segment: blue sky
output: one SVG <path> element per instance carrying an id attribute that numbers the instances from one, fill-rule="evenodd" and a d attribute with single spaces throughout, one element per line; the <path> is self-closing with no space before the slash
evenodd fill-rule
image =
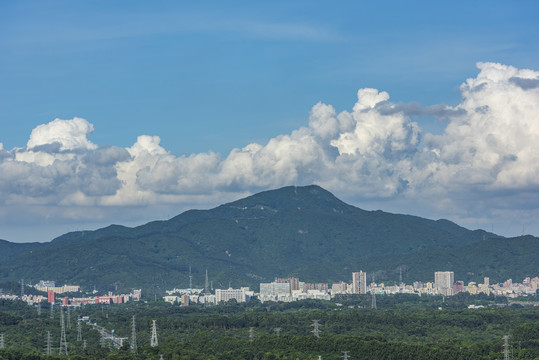
<path id="1" fill-rule="evenodd" d="M 466 79 L 478 76 L 477 62 L 501 63 L 519 69 L 539 70 L 539 27 L 537 23 L 539 4 L 535 1 L 487 1 L 465 2 L 402 1 L 364 2 L 277 1 L 264 3 L 241 2 L 53 1 L 23 1 L 0 3 L 0 140 L 4 150 L 14 157 L 17 148 L 26 148 L 33 129 L 57 119 L 83 118 L 94 127 L 85 135 L 97 147 L 132 148 L 140 135 L 159 136 L 161 147 L 174 158 L 211 152 L 219 154 L 222 162 L 233 149 L 240 149 L 252 143 L 265 145 L 272 140 L 309 126 L 313 106 L 320 102 L 331 105 L 337 112 L 350 111 L 358 99 L 358 88 L 374 88 L 388 93 L 392 104 L 418 103 L 420 107 L 445 106 L 458 107 L 463 97 L 460 86 Z M 166 186 L 153 191 L 168 198 L 137 203 L 128 201 L 111 205 L 101 198 L 85 204 L 104 212 L 97 218 L 72 218 L 59 211 L 56 221 L 35 210 L 34 192 L 19 193 L 4 186 L 3 199 L 20 199 L 36 214 L 37 220 L 0 213 L 1 239 L 27 241 L 34 238 L 29 229 L 24 236 L 21 229 L 34 221 L 50 237 L 71 229 L 104 225 L 107 221 L 130 224 L 153 220 L 146 212 L 166 217 L 191 206 L 206 207 L 263 189 L 287 185 L 287 181 L 320 183 L 355 205 L 412 213 L 424 216 L 447 217 L 471 227 L 489 227 L 498 222 L 496 215 L 475 213 L 459 214 L 450 206 L 439 205 L 436 213 L 413 200 L 416 192 L 396 190 L 389 195 L 370 188 L 354 192 L 328 179 L 326 175 L 302 177 L 301 171 L 291 166 L 299 175 L 266 182 L 229 180 L 206 189 L 212 196 L 202 199 L 178 197 L 182 191 Z M 409 111 L 405 115 L 419 126 L 422 134 L 443 135 L 449 119 L 427 111 Z M 45 200 L 44 190 L 39 190 L 39 203 L 55 207 L 85 205 L 84 200 L 71 201 L 73 191 Z M 524 188 L 502 190 L 535 195 L 514 210 L 532 209 L 527 218 L 533 219 L 537 210 L 535 183 L 526 183 Z M 522 227 L 538 230 L 530 221 L 499 231 L 508 235 L 518 235 Z M 65 185 L 67 180 L 56 177 L 50 186 Z M 122 206 L 121 217 L 106 206 Z M 410 184 L 409 177 L 401 176 L 400 184 Z M 310 164 L 306 171 L 314 174 L 316 166 Z M 165 180 L 161 178 L 151 180 L 161 185 Z M 7 200 L 2 205 L 8 210 L 11 203 Z M 36 143 L 47 144 L 41 137 Z"/>

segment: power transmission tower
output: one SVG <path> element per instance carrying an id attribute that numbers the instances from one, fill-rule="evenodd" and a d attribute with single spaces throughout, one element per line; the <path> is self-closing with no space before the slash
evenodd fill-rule
<path id="1" fill-rule="evenodd" d="M 312 326 L 314 327 L 313 331 L 312 331 L 317 338 L 321 337 L 320 336 L 321 330 L 318 328 L 322 325 L 318 323 L 321 320 L 313 320 L 313 322 Z"/>
<path id="2" fill-rule="evenodd" d="M 39 301 L 37 311 L 38 312 L 38 316 L 41 316 L 41 304 Z"/>
<path id="3" fill-rule="evenodd" d="M 371 305 L 372 309 L 376 309 L 377 308 L 376 299 L 376 295 L 373 289 L 371 296 L 372 294 L 372 303 Z"/>
<path id="4" fill-rule="evenodd" d="M 84 340 L 83 343 L 83 350 L 86 350 L 87 344 L 86 340 Z"/>
<path id="5" fill-rule="evenodd" d="M 152 328 L 151 338 L 150 345 L 151 347 L 155 347 L 158 346 L 157 330 L 156 325 L 156 320 L 151 320 L 153 321 Z"/>
<path id="6" fill-rule="evenodd" d="M 253 342 L 251 341 L 253 341 L 255 336 L 254 335 L 254 327 L 250 327 L 249 330 L 249 341 Z"/>
<path id="7" fill-rule="evenodd" d="M 68 355 L 67 343 L 66 338 L 65 327 L 63 309 L 60 309 L 61 317 L 61 333 L 60 344 L 59 353 L 60 355 L 65 354 L 67 357 Z"/>
<path id="8" fill-rule="evenodd" d="M 509 336 L 507 335 L 505 335 L 504 338 L 504 360 L 508 360 L 509 358 L 509 353 L 508 348 L 509 348 L 508 344 L 508 340 Z"/>
<path id="9" fill-rule="evenodd" d="M 105 338 L 104 331 L 101 332 L 100 343 L 100 347 L 103 348 L 104 348 L 106 344 L 105 343 Z"/>
<path id="10" fill-rule="evenodd" d="M 133 314 L 132 320 L 132 324 L 131 343 L 131 351 L 133 354 L 137 354 L 137 350 L 136 333 L 136 324 L 135 317 Z"/>
<path id="11" fill-rule="evenodd" d="M 81 324 L 80 318 L 79 320 L 78 318 L 77 325 L 77 340 L 78 342 L 82 341 Z"/>
<path id="12" fill-rule="evenodd" d="M 46 345 L 45 352 L 46 355 L 50 355 L 52 354 L 51 339 L 51 332 L 49 331 L 47 331 Z"/>
<path id="13" fill-rule="evenodd" d="M 280 336 L 281 328 L 275 328 L 274 330 L 276 335 L 279 336 Z"/>
<path id="14" fill-rule="evenodd" d="M 348 360 L 349 358 L 349 354 L 348 356 L 349 351 L 343 351 L 343 358 L 344 360 Z"/>
<path id="15" fill-rule="evenodd" d="M 21 279 L 21 301 L 24 295 L 24 279 Z"/>
<path id="16" fill-rule="evenodd" d="M 67 306 L 67 329 L 71 329 L 71 321 L 70 310 L 69 306 Z"/>
<path id="17" fill-rule="evenodd" d="M 4 349 L 5 346 L 4 335 L 2 332 L 0 335 L 0 349 Z"/>
<path id="18" fill-rule="evenodd" d="M 50 318 L 53 319 L 54 315 L 54 303 L 51 303 L 50 312 Z"/>

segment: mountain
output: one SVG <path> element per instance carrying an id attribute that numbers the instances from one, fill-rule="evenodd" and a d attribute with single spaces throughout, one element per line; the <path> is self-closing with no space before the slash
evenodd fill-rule
<path id="1" fill-rule="evenodd" d="M 486 249 L 506 248 L 511 241 L 481 230 L 470 231 L 447 220 L 430 220 L 413 216 L 386 213 L 382 211 L 366 211 L 344 203 L 319 186 L 300 187 L 288 187 L 264 192 L 208 210 L 189 210 L 167 221 L 157 221 L 133 228 L 114 225 L 94 231 L 82 231 L 65 234 L 48 243 L 27 249 L 11 249 L 12 257 L 0 259 L 0 282 L 24 278 L 27 282 L 47 279 L 90 287 L 110 288 L 114 285 L 124 288 L 137 287 L 167 289 L 174 287 L 188 287 L 189 267 L 191 266 L 194 286 L 203 286 L 206 268 L 215 287 L 250 285 L 256 287 L 260 281 L 268 281 L 276 277 L 294 275 L 305 281 L 349 281 L 353 270 L 377 271 L 388 279 L 395 278 L 394 268 L 405 264 L 409 275 L 414 268 L 423 281 L 432 280 L 434 270 L 452 270 L 445 257 L 474 254 L 480 257 L 454 263 L 469 272 L 480 273 L 499 266 Z M 537 265 L 537 260 L 522 251 L 517 259 Z M 518 265 L 512 262 L 505 273 L 521 276 Z M 536 246 L 538 239 L 531 236 L 527 243 L 517 246 Z M 458 279 L 460 269 L 454 268 Z"/>

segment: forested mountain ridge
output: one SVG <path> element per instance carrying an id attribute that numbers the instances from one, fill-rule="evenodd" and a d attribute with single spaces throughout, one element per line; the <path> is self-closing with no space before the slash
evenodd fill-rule
<path id="1" fill-rule="evenodd" d="M 466 266 L 466 272 L 479 273 L 481 269 L 498 266 L 492 258 L 480 258 L 489 251 L 483 251 L 479 247 L 505 244 L 505 239 L 481 230 L 470 231 L 447 220 L 431 220 L 409 215 L 392 214 L 381 211 L 366 211 L 342 202 L 323 188 L 314 186 L 288 187 L 264 192 L 208 210 L 190 210 L 166 221 L 156 221 L 132 228 L 114 225 L 94 231 L 83 231 L 68 233 L 28 251 L 21 251 L 8 259 L 0 258 L 0 282 L 24 278 L 30 281 L 49 279 L 86 286 L 157 287 L 161 289 L 188 285 L 189 266 L 192 270 L 194 285 L 202 286 L 206 268 L 215 287 L 249 285 L 256 287 L 258 282 L 270 280 L 277 276 L 296 275 L 306 281 L 349 281 L 351 271 L 364 270 L 375 271 L 388 279 L 395 278 L 394 269 L 405 264 L 409 274 L 421 276 L 418 280 L 429 281 L 435 268 L 425 270 L 430 265 L 448 265 L 443 258 L 449 254 L 458 254 L 461 247 L 477 245 L 475 261 L 455 266 Z M 503 272 L 516 275 L 518 264 L 513 263 Z M 523 258 L 530 255 L 520 251 L 518 261 L 530 261 Z M 483 239 L 499 238 L 501 243 L 488 243 Z M 536 244 L 539 239 L 531 237 L 525 245 Z M 461 269 L 444 267 L 444 270 L 454 270 L 457 278 Z"/>

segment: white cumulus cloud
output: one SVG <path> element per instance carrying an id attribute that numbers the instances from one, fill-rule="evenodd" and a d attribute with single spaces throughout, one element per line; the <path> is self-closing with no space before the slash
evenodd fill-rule
<path id="1" fill-rule="evenodd" d="M 6 219 L 6 207 L 15 206 L 23 212 L 44 216 L 44 208 L 59 218 L 79 217 L 87 219 L 110 216 L 111 210 L 121 208 L 124 214 L 141 209 L 171 205 L 209 206 L 261 190 L 288 185 L 319 184 L 352 202 L 395 201 L 405 211 L 427 216 L 449 217 L 456 220 L 476 224 L 516 214 L 522 219 L 533 219 L 539 212 L 539 72 L 493 63 L 478 63 L 479 73 L 461 85 L 462 102 L 454 107 L 439 105 L 423 107 L 417 103 L 403 104 L 391 102 L 388 93 L 374 89 L 360 89 L 351 111 L 337 112 L 333 106 L 321 103 L 314 105 L 306 126 L 273 138 L 264 144 L 253 143 L 233 149 L 225 156 L 213 152 L 176 156 L 162 147 L 158 136 L 141 135 L 133 145 L 127 148 L 97 146 L 88 139 L 95 127 L 85 119 L 57 120 L 35 127 L 25 147 L 5 150 L 0 142 L 0 211 Z M 412 117 L 420 115 L 438 116 L 448 123 L 441 135 L 425 134 Z M 91 208 L 91 212 L 78 211 L 82 205 Z M 507 204 L 508 195 L 514 206 Z"/>

